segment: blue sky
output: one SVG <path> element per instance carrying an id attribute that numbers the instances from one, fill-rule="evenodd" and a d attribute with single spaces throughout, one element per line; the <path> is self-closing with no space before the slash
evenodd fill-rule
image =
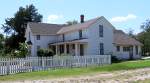
<path id="1" fill-rule="evenodd" d="M 14 14 L 18 9 L 21 6 L 25 7 L 25 6 L 30 4 L 34 4 L 38 10 L 39 13 L 43 15 L 43 22 L 50 23 L 57 23 L 62 24 L 70 20 L 74 20 L 74 19 L 79 21 L 79 18 L 80 14 L 84 14 L 85 16 L 85 20 L 86 20 L 100 16 L 104 16 L 107 19 L 118 29 L 120 29 L 126 32 L 127 32 L 130 30 L 134 30 L 134 33 L 138 33 L 141 31 L 140 26 L 143 22 L 150 17 L 149 5 L 150 1 L 150 0 L 2 0 L 0 4 L 0 12 L 1 10 L 0 17 L 0 24 L 3 24 L 5 20 L 5 18 L 12 17 Z"/>

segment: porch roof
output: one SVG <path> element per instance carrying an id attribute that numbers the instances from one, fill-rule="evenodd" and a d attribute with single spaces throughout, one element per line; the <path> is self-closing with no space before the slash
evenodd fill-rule
<path id="1" fill-rule="evenodd" d="M 126 45 L 124 46 L 129 45 L 138 45 L 142 46 L 143 44 L 139 42 L 139 41 L 135 39 L 130 37 L 122 31 L 120 30 L 114 30 L 114 44 L 119 45 Z"/>
<path id="2" fill-rule="evenodd" d="M 62 41 L 61 42 L 49 43 L 49 45 L 54 45 L 67 44 L 72 44 L 76 43 L 85 44 L 87 43 L 87 39 L 73 39 L 75 40 Z"/>

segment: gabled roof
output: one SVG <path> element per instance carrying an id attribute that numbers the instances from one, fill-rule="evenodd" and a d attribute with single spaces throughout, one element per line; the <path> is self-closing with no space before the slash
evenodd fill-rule
<path id="1" fill-rule="evenodd" d="M 114 30 L 114 44 L 121 45 L 144 45 L 135 39 L 130 37 L 121 30 Z"/>
<path id="2" fill-rule="evenodd" d="M 86 28 L 87 28 L 94 23 L 99 19 L 102 17 L 98 17 L 93 19 L 83 22 L 85 23 L 80 23 L 73 25 L 64 27 L 57 32 L 57 34 L 61 34 L 74 31 L 80 30 Z"/>
<path id="3" fill-rule="evenodd" d="M 99 19 L 104 18 L 103 16 L 99 17 L 83 22 L 85 23 L 80 23 L 73 25 L 68 26 L 64 24 L 63 25 L 57 24 L 53 24 L 41 23 L 37 23 L 29 22 L 28 24 L 31 29 L 31 31 L 33 34 L 34 35 L 51 35 L 62 34 L 70 32 L 77 31 L 82 29 L 87 28 L 94 23 Z"/>
<path id="4" fill-rule="evenodd" d="M 30 28 L 32 33 L 34 34 L 32 35 L 56 35 L 59 30 L 63 27 L 67 25 L 56 24 L 52 24 L 42 23 L 37 23 L 29 22 L 28 24 Z"/>

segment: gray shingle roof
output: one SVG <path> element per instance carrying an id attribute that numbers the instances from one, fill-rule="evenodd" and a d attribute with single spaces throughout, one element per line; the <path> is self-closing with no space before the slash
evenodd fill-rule
<path id="1" fill-rule="evenodd" d="M 118 45 L 144 45 L 135 39 L 130 37 L 121 30 L 114 30 L 114 43 Z"/>
<path id="2" fill-rule="evenodd" d="M 29 22 L 28 24 L 30 28 L 32 33 L 34 34 L 32 35 L 56 35 L 56 34 L 61 28 L 65 26 L 66 25 L 57 24 L 53 24 L 41 23 L 37 23 Z"/>
<path id="3" fill-rule="evenodd" d="M 74 31 L 80 30 L 86 28 L 87 28 L 92 24 L 96 22 L 97 20 L 101 18 L 102 17 L 98 17 L 93 19 L 83 22 L 85 23 L 80 23 L 73 25 L 64 27 L 57 32 L 57 34 L 61 34 Z"/>
<path id="4" fill-rule="evenodd" d="M 30 28 L 31 28 L 31 32 L 35 35 L 39 35 L 37 34 L 42 35 L 52 35 L 61 34 L 74 31 L 80 30 L 88 27 L 92 24 L 96 22 L 97 20 L 101 18 L 102 17 L 98 17 L 93 19 L 83 22 L 85 23 L 79 23 L 74 25 L 68 26 L 67 26 L 63 24 L 64 25 L 56 24 L 52 24 L 40 23 L 36 23 L 30 22 L 28 23 Z"/>

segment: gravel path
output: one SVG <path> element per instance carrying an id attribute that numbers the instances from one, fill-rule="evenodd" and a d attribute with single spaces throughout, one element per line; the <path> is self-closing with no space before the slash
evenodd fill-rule
<path id="1" fill-rule="evenodd" d="M 6 83 L 134 83 L 138 81 L 149 79 L 150 79 L 150 68 L 143 68 L 143 69 L 127 70 L 117 71 L 113 72 L 109 73 L 111 72 L 106 72 L 94 74 L 90 74 L 85 76 L 76 76 L 65 78 L 56 79 L 38 80 L 26 80 L 22 81 L 10 82 L 3 82 Z M 4 83 L 2 82 L 0 82 L 0 83 Z"/>

